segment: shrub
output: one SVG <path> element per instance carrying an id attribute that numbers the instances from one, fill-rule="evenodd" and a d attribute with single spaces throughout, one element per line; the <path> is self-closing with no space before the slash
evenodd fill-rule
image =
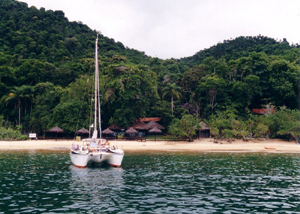
<path id="1" fill-rule="evenodd" d="M 7 129 L 3 127 L 0 127 L 0 140 L 5 140 L 9 141 L 16 140 L 27 140 L 28 138 L 28 136 L 26 135 L 22 135 L 19 131 L 15 130 L 14 130 L 11 128 L 7 128 Z"/>

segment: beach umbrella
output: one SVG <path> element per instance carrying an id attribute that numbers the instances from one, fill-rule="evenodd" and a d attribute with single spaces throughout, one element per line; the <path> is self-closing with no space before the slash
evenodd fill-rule
<path id="1" fill-rule="evenodd" d="M 64 132 L 64 130 L 57 126 L 55 127 L 50 129 L 48 132 L 62 133 Z"/>
<path id="2" fill-rule="evenodd" d="M 64 131 L 64 130 L 57 126 L 55 127 L 54 127 L 47 131 L 49 132 L 56 133 L 56 139 L 57 137 L 57 133 L 63 133 Z"/>
<path id="3" fill-rule="evenodd" d="M 138 131 L 131 127 L 132 128 L 130 128 L 124 132 L 127 134 L 138 134 Z"/>
<path id="4" fill-rule="evenodd" d="M 81 137 L 84 137 L 84 135 L 89 135 L 90 134 L 89 130 L 88 130 L 84 128 L 80 129 L 77 131 L 76 132 L 77 135 L 81 135 Z"/>
<path id="5" fill-rule="evenodd" d="M 129 127 L 129 129 L 124 132 L 129 135 L 138 134 L 138 131 L 131 127 L 130 129 Z"/>
<path id="6" fill-rule="evenodd" d="M 102 134 L 112 135 L 115 133 L 113 131 L 108 128 L 104 130 L 103 129 Z"/>
<path id="7" fill-rule="evenodd" d="M 138 134 L 138 131 L 131 127 L 132 128 L 130 128 L 124 132 L 130 136 L 132 136 L 134 134 Z"/>
<path id="8" fill-rule="evenodd" d="M 75 133 L 80 134 L 89 134 L 89 131 L 87 129 L 83 128 L 79 130 Z"/>
<path id="9" fill-rule="evenodd" d="M 155 134 L 161 133 L 163 132 L 159 129 L 155 127 L 151 129 L 147 132 L 150 133 L 155 133 Z M 155 142 L 156 140 L 156 135 L 155 136 Z"/>

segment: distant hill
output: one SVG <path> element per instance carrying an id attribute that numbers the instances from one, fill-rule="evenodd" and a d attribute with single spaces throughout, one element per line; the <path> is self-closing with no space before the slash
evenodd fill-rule
<path id="1" fill-rule="evenodd" d="M 109 57 L 113 55 L 121 55 L 126 57 L 133 62 L 137 62 L 148 58 L 145 54 L 139 51 L 127 48 L 122 44 L 104 36 L 99 32 L 92 30 L 86 25 L 80 22 L 69 22 L 65 16 L 63 11 L 54 11 L 43 8 L 38 9 L 32 5 L 29 9 L 27 4 L 13 0 L 0 0 L 0 52 L 12 55 L 18 55 L 19 58 L 28 59 L 36 59 L 53 63 L 68 60 L 74 60 L 86 57 L 93 57 L 93 48 L 97 32 L 99 35 L 100 56 L 105 57 Z"/>
<path id="2" fill-rule="evenodd" d="M 192 65 L 196 65 L 201 63 L 205 58 L 212 57 L 216 59 L 223 58 L 227 61 L 249 56 L 249 53 L 254 52 L 263 52 L 269 55 L 284 55 L 288 53 L 292 48 L 300 50 L 300 46 L 297 44 L 291 46 L 285 38 L 281 41 L 277 41 L 274 39 L 259 35 L 255 37 L 246 37 L 242 36 L 231 40 L 224 40 L 224 42 L 213 46 L 207 49 L 199 51 L 195 55 L 188 57 L 183 58 L 178 61 L 180 61 Z"/>
<path id="3" fill-rule="evenodd" d="M 112 58 L 113 56 L 118 60 L 120 56 L 125 57 L 127 61 L 135 63 L 149 64 L 152 59 L 143 52 L 126 47 L 120 42 L 115 42 L 114 39 L 106 37 L 96 30 L 92 30 L 86 25 L 80 22 L 69 22 L 65 16 L 63 11 L 54 11 L 43 8 L 38 9 L 34 6 L 28 7 L 27 3 L 20 2 L 13 0 L 2 0 L 0 3 L 0 35 L 0 52 L 24 59 L 36 59 L 53 63 L 61 64 L 62 61 L 73 60 L 78 60 L 82 58 L 92 58 L 94 42 L 97 33 L 99 36 L 99 53 L 101 58 Z M 206 58 L 211 57 L 218 59 L 222 57 L 227 60 L 236 59 L 243 56 L 247 56 L 252 52 L 263 52 L 269 55 L 284 55 L 293 48 L 299 48 L 298 44 L 291 46 L 285 39 L 278 41 L 264 36 L 250 37 L 245 37 L 241 36 L 232 40 L 226 40 L 205 50 L 201 50 L 194 55 L 175 60 L 186 65 L 182 72 L 189 68 L 199 64 Z"/>

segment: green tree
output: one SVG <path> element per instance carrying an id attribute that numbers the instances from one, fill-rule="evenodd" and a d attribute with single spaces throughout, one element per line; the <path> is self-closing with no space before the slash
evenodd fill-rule
<path id="1" fill-rule="evenodd" d="M 201 64 L 202 65 L 196 66 L 194 67 L 185 72 L 184 71 L 183 77 L 181 83 L 183 87 L 183 91 L 191 94 L 192 93 L 194 92 L 197 87 L 199 83 L 201 78 L 207 75 L 208 73 L 207 69 L 205 65 Z"/>
<path id="2" fill-rule="evenodd" d="M 151 108 L 158 101 L 158 97 L 156 83 L 156 74 L 150 70 L 148 66 L 144 66 L 140 65 L 139 66 L 128 64 L 122 65 L 116 64 L 118 65 L 111 65 L 109 69 L 104 73 L 103 79 L 103 83 L 105 94 L 103 98 L 104 104 L 103 108 L 108 110 L 109 114 L 104 115 L 109 117 L 110 123 L 115 123 L 121 126 L 127 127 L 129 124 L 133 123 L 136 118 L 145 117 Z"/>
<path id="3" fill-rule="evenodd" d="M 175 118 L 172 122 L 168 128 L 169 133 L 175 136 L 181 137 L 185 137 L 189 139 L 189 143 L 193 141 L 193 137 L 196 133 L 195 131 L 195 127 L 198 123 L 199 125 L 199 120 L 193 116 L 191 115 L 184 115 L 180 120 Z"/>
<path id="4" fill-rule="evenodd" d="M 207 76 L 201 79 L 200 83 L 196 91 L 197 97 L 202 97 L 202 99 L 207 98 L 202 101 L 202 103 L 206 103 L 208 104 L 206 105 L 210 107 L 211 114 L 213 115 L 214 110 L 218 104 L 217 99 L 218 97 L 222 98 L 222 95 L 226 94 L 227 86 L 227 85 L 224 79 L 215 75 L 213 76 Z"/>
<path id="5" fill-rule="evenodd" d="M 172 117 L 171 109 L 169 107 L 169 103 L 167 101 L 163 100 L 159 100 L 156 104 L 151 107 L 151 111 L 149 112 L 149 116 L 160 117 L 162 118 L 162 125 L 166 127 L 169 125 L 172 120 L 173 116 Z"/>
<path id="6" fill-rule="evenodd" d="M 62 87 L 58 86 L 56 86 L 52 83 L 48 82 L 44 83 L 40 83 L 35 86 L 34 85 L 35 91 L 34 107 L 30 115 L 29 127 L 28 128 L 33 131 L 39 133 L 37 134 L 42 134 L 51 127 L 53 118 L 53 111 L 56 106 L 60 103 L 60 99 L 64 91 Z"/>
<path id="7" fill-rule="evenodd" d="M 171 98 L 171 111 L 173 116 L 174 104 L 174 98 L 177 98 L 175 99 L 180 100 L 181 96 L 180 90 L 182 89 L 180 87 L 175 84 L 177 83 L 169 83 L 163 88 L 163 92 L 162 96 L 163 100 L 168 94 Z"/>
<path id="8" fill-rule="evenodd" d="M 14 87 L 8 95 L 2 97 L 2 101 L 3 101 L 8 104 L 12 103 L 16 103 L 16 105 L 18 109 L 18 124 L 20 127 L 21 123 L 21 111 L 23 106 L 24 111 L 25 115 L 27 113 L 26 108 L 26 102 L 27 102 L 31 103 L 33 98 L 34 90 L 35 89 L 31 86 L 23 85 L 19 87 Z"/>
<path id="9" fill-rule="evenodd" d="M 300 137 L 300 119 L 299 121 L 300 115 L 300 111 L 298 110 L 294 110 L 281 108 L 279 111 L 275 112 L 275 114 L 271 115 L 269 115 L 271 122 L 270 128 L 272 131 L 273 137 L 281 137 L 286 138 L 290 140 Z"/>
<path id="10" fill-rule="evenodd" d="M 214 137 L 227 139 L 234 138 L 245 139 L 249 134 L 246 123 L 242 120 L 236 115 L 236 111 L 233 109 L 227 109 L 226 111 L 222 112 L 217 112 L 217 114 L 212 116 L 209 121 L 208 123 L 210 128 L 211 128 L 211 133 Z"/>
<path id="11" fill-rule="evenodd" d="M 299 104 L 299 90 L 300 72 L 300 68 L 298 65 L 294 65 L 285 60 L 279 59 L 280 60 L 275 60 L 270 64 L 269 68 L 271 75 L 269 80 L 271 95 L 272 102 L 277 106 L 282 106 L 284 105 L 290 108 L 297 108 Z"/>

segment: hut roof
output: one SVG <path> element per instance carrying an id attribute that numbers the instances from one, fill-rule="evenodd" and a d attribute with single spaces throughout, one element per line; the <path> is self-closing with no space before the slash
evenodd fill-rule
<path id="1" fill-rule="evenodd" d="M 108 127 L 110 130 L 119 130 L 124 129 L 115 124 L 113 124 Z"/>
<path id="2" fill-rule="evenodd" d="M 131 127 L 137 130 L 148 130 L 148 128 L 144 122 L 136 121 L 135 123 L 130 126 Z"/>
<path id="3" fill-rule="evenodd" d="M 47 131 L 49 132 L 62 133 L 64 132 L 64 130 L 57 126 L 55 127 L 54 127 Z"/>
<path id="4" fill-rule="evenodd" d="M 147 125 L 146 123 L 146 127 L 149 129 L 155 128 L 155 127 L 162 130 L 165 129 L 163 126 L 154 121 L 150 121 Z"/>
<path id="5" fill-rule="evenodd" d="M 113 134 L 115 133 L 108 128 L 104 130 L 103 129 L 102 134 Z"/>
<path id="6" fill-rule="evenodd" d="M 150 133 L 162 133 L 162 131 L 156 127 L 155 127 L 151 129 L 147 132 Z"/>
<path id="7" fill-rule="evenodd" d="M 124 132 L 127 134 L 138 134 L 138 131 L 131 127 L 132 128 L 130 128 Z"/>
<path id="8" fill-rule="evenodd" d="M 89 134 L 89 131 L 87 129 L 83 128 L 79 130 L 75 133 L 80 134 Z"/>
<path id="9" fill-rule="evenodd" d="M 207 125 L 207 124 L 202 121 L 199 123 L 200 128 L 199 126 L 199 129 L 197 126 L 199 125 L 197 125 L 193 127 L 197 130 L 210 130 L 210 129 Z"/>

